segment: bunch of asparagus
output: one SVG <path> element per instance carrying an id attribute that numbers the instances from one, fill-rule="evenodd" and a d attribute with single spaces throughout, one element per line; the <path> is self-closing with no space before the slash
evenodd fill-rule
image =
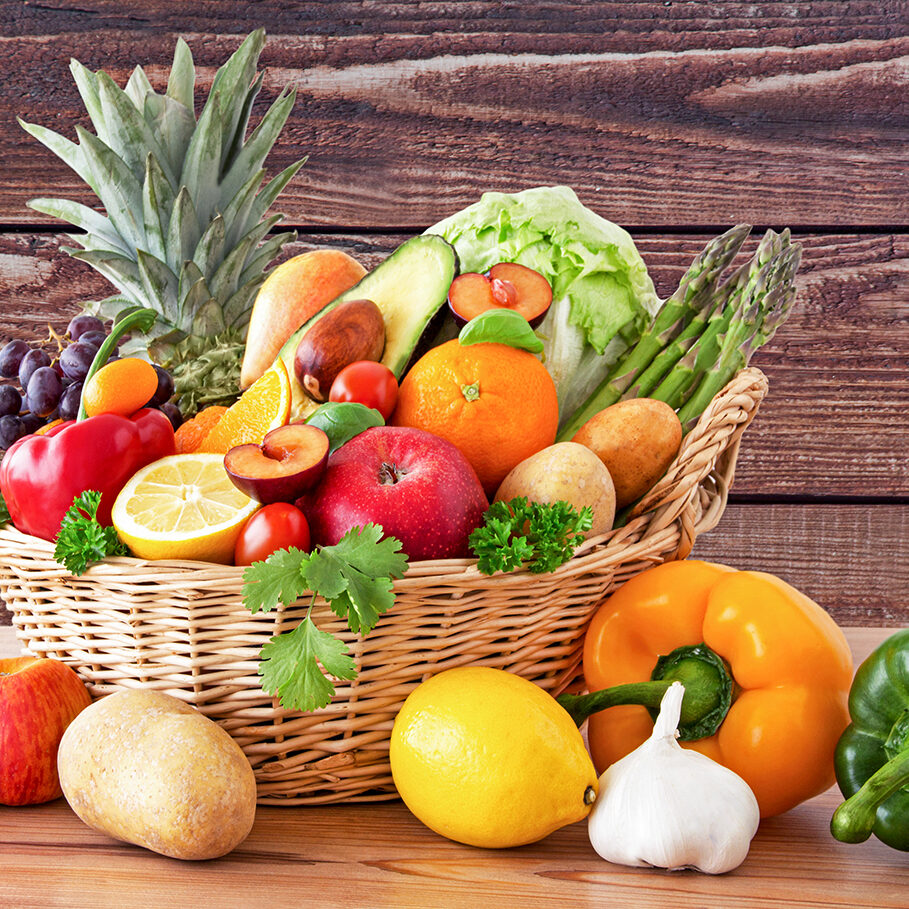
<path id="1" fill-rule="evenodd" d="M 591 416 L 620 400 L 637 397 L 661 399 L 677 411 L 684 431 L 688 433 L 716 393 L 749 361 L 752 353 L 769 340 L 791 311 L 795 296 L 794 280 L 801 256 L 801 244 L 791 242 L 788 229 L 779 234 L 769 229 L 760 242 L 751 260 L 722 281 L 722 274 L 732 262 L 750 232 L 751 226 L 742 224 L 711 241 L 692 263 L 675 292 L 664 304 L 638 342 L 620 357 L 604 380 L 560 430 L 558 440 L 569 440 Z"/>

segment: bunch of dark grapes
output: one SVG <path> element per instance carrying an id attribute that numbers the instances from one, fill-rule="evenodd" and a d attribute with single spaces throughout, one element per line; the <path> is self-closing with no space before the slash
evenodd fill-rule
<path id="1" fill-rule="evenodd" d="M 61 338 L 52 332 L 50 338 L 40 346 L 33 346 L 23 340 L 10 340 L 0 351 L 0 378 L 11 381 L 0 383 L 0 451 L 7 449 L 20 438 L 55 420 L 72 421 L 78 414 L 83 384 L 97 352 L 107 336 L 103 322 L 93 315 L 76 315 L 69 323 L 65 335 Z M 169 418 L 176 430 L 183 418 L 178 407 L 170 401 L 174 393 L 174 381 L 167 371 L 155 364 L 158 380 L 156 392 L 146 406 L 158 408 Z M 56 349 L 50 352 L 44 346 L 54 341 Z"/>

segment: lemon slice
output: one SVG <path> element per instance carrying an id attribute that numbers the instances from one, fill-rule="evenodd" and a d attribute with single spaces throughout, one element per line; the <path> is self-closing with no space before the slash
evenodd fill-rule
<path id="1" fill-rule="evenodd" d="M 112 510 L 112 523 L 121 539 L 137 557 L 152 560 L 166 559 L 199 560 L 230 564 L 233 560 L 234 546 L 245 521 L 259 508 L 259 503 L 239 491 L 230 480 L 224 468 L 222 454 L 195 452 L 165 457 L 142 468 L 132 477 L 117 497 Z"/>

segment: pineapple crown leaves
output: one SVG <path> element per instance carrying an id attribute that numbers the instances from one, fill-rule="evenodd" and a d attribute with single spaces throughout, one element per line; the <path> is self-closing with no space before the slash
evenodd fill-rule
<path id="1" fill-rule="evenodd" d="M 68 164 L 99 198 L 107 216 L 70 199 L 31 199 L 32 209 L 68 222 L 86 233 L 69 236 L 80 248 L 67 248 L 67 252 L 94 267 L 117 287 L 119 294 L 88 308 L 109 319 L 123 309 L 123 300 L 155 308 L 160 315 L 153 329 L 131 343 L 136 347 L 162 339 L 170 345 L 186 337 L 244 336 L 252 304 L 267 265 L 294 234 L 283 233 L 264 239 L 282 216 L 265 214 L 306 160 L 297 161 L 264 184 L 264 162 L 289 116 L 296 94 L 285 87 L 247 138 L 251 109 L 262 85 L 263 73 L 255 74 L 265 37 L 262 28 L 249 35 L 217 72 L 197 122 L 194 111 L 195 69 L 189 46 L 178 39 L 165 93 L 157 94 L 142 68 L 137 66 L 122 90 L 105 71 L 94 73 L 73 59 L 70 68 L 95 133 L 77 125 L 77 144 L 40 125 L 19 121 L 24 129 Z"/>

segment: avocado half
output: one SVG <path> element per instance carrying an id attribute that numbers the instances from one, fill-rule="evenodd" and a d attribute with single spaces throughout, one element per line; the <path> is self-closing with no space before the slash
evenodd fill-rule
<path id="1" fill-rule="evenodd" d="M 458 270 L 458 260 L 454 248 L 440 236 L 426 234 L 413 237 L 399 246 L 381 263 L 354 286 L 339 296 L 308 320 L 285 342 L 277 357 L 282 359 L 291 379 L 292 394 L 291 420 L 303 419 L 318 407 L 318 403 L 309 398 L 296 378 L 294 368 L 294 356 L 301 339 L 316 322 L 337 306 L 351 300 L 368 299 L 374 302 L 382 313 L 385 325 L 385 345 L 381 361 L 400 379 L 429 323 L 446 302 L 449 288 Z"/>

